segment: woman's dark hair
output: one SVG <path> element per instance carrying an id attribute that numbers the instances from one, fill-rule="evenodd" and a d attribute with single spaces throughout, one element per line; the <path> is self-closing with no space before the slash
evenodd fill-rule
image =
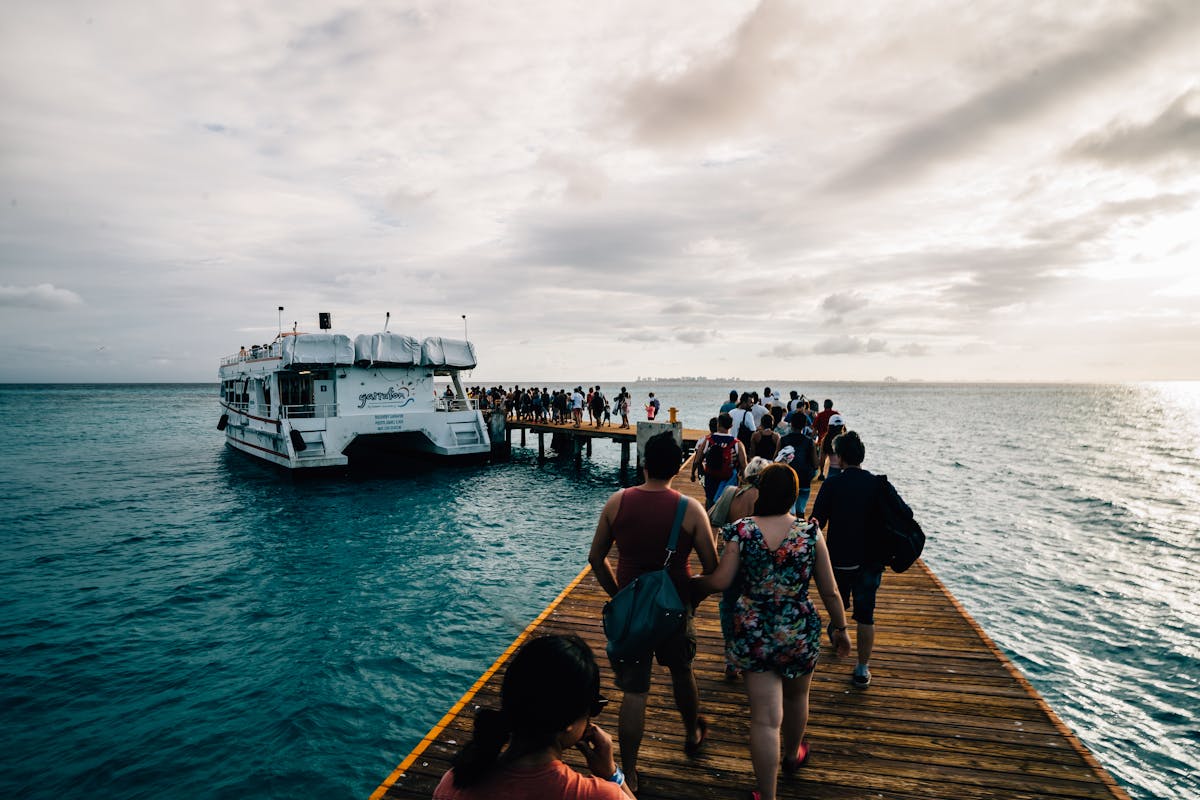
<path id="1" fill-rule="evenodd" d="M 672 431 L 665 431 L 648 439 L 644 451 L 643 465 L 649 477 L 661 480 L 668 480 L 677 474 L 683 461 L 682 450 Z"/>
<path id="2" fill-rule="evenodd" d="M 719 418 L 714 416 L 708 422 L 710 433 L 714 433 L 718 430 Z"/>
<path id="3" fill-rule="evenodd" d="M 769 516 L 784 514 L 790 511 L 796 500 L 798 493 L 798 481 L 795 471 L 788 465 L 781 463 L 771 463 L 758 474 L 758 496 L 754 508 L 754 515 Z"/>
<path id="4" fill-rule="evenodd" d="M 583 716 L 588 715 L 594 701 L 599 697 L 600 673 L 590 648 L 578 635 L 551 635 L 530 640 L 519 648 L 508 667 L 501 685 L 501 707 L 499 711 L 480 708 L 475 716 L 473 737 L 452 760 L 454 786 L 466 788 L 481 782 L 495 767 L 552 744 L 558 733 Z"/>
<path id="5" fill-rule="evenodd" d="M 855 466 L 860 466 L 865 458 L 865 446 L 856 431 L 846 431 L 833 439 L 833 450 L 837 455 L 844 465 Z"/>
<path id="6" fill-rule="evenodd" d="M 772 414 L 764 414 L 759 425 L 766 430 L 773 430 L 776 424 L 776 421 Z"/>

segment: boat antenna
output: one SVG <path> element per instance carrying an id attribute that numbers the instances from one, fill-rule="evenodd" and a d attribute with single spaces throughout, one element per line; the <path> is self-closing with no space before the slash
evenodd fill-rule
<path id="1" fill-rule="evenodd" d="M 282 329 L 282 313 L 284 310 L 284 306 L 278 306 L 278 325 L 277 338 L 281 335 Z"/>
<path id="2" fill-rule="evenodd" d="M 384 332 L 387 332 L 390 321 L 390 311 L 386 312 L 385 321 Z"/>
<path id="3" fill-rule="evenodd" d="M 467 332 L 467 315 L 463 314 L 462 318 L 464 325 L 464 340 L 469 341 L 469 336 Z"/>

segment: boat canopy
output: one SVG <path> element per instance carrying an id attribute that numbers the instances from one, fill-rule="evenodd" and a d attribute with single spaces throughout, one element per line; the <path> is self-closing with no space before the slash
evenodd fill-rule
<path id="1" fill-rule="evenodd" d="M 313 333 L 292 336 L 283 339 L 281 366 L 349 366 L 354 363 L 355 353 L 354 345 L 348 336 L 340 334 Z"/>
<path id="2" fill-rule="evenodd" d="M 354 341 L 354 359 L 357 364 L 390 367 L 406 367 L 421 364 L 422 347 L 416 338 L 394 333 L 359 334 Z"/>
<path id="3" fill-rule="evenodd" d="M 421 343 L 421 364 L 436 368 L 473 369 L 477 366 L 475 351 L 472 343 L 468 341 L 437 337 L 428 337 Z"/>

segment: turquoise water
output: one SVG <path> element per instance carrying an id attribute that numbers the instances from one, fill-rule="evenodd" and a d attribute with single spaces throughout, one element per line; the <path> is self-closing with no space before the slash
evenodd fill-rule
<path id="1" fill-rule="evenodd" d="M 208 797 L 366 797 L 514 637 L 583 567 L 597 509 L 615 486 L 619 448 L 601 443 L 580 469 L 558 459 L 537 464 L 535 449 L 517 450 L 511 464 L 478 467 L 411 465 L 381 477 L 344 474 L 295 479 L 227 450 L 218 431 L 215 386 L 0 386 L 0 428 L 7 445 L 0 467 L 0 608 L 1 796 Z M 1200 549 L 1200 386 L 967 386 L 836 384 L 796 386 L 818 397 L 830 396 L 868 443 L 867 467 L 890 474 L 932 536 L 926 560 L 1060 714 L 1135 798 L 1191 798 L 1198 795 L 1200 620 L 1193 575 Z M 650 387 L 691 427 L 702 427 L 730 386 L 702 384 L 630 385 L 639 401 Z"/>

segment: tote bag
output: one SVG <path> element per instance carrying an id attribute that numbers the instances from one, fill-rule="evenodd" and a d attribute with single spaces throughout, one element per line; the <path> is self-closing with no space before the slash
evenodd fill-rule
<path id="1" fill-rule="evenodd" d="M 667 569 L 671 558 L 674 554 L 687 504 L 686 497 L 680 497 L 662 569 L 640 575 L 616 594 L 604 605 L 602 613 L 603 628 L 608 641 L 605 649 L 612 660 L 638 660 L 651 655 L 655 647 L 681 631 L 686 622 L 686 608 L 677 591 Z"/>

